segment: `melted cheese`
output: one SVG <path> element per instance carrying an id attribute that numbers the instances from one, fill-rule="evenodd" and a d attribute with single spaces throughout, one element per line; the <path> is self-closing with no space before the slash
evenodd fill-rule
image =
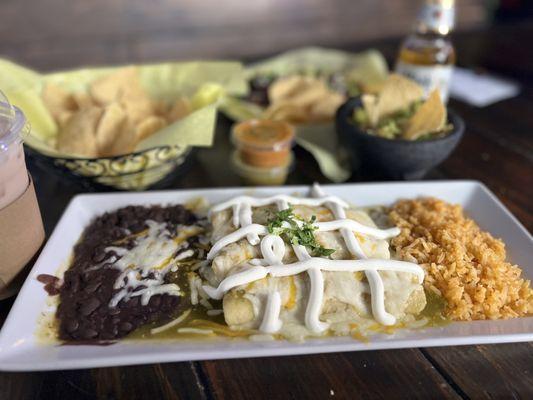
<path id="1" fill-rule="evenodd" d="M 134 245 L 131 249 L 115 246 L 106 247 L 106 251 L 114 251 L 120 258 L 113 263 L 113 267 L 122 271 L 114 284 L 114 289 L 120 289 L 112 298 L 108 306 L 115 308 L 122 299 L 126 301 L 132 297 L 141 296 L 141 304 L 146 306 L 153 295 L 166 294 L 177 296 L 182 295 L 179 286 L 173 283 L 164 284 L 164 278 L 167 272 L 176 266 L 178 260 L 183 258 L 183 254 L 192 255 L 188 249 L 176 257 L 176 253 L 187 238 L 198 233 L 198 230 L 190 229 L 173 239 L 165 223 L 160 223 L 147 219 L 148 231 L 143 231 L 145 235 L 136 235 Z"/>

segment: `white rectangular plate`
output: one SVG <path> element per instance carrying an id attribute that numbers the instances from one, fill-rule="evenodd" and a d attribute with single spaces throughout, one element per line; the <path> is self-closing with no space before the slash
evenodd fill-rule
<path id="1" fill-rule="evenodd" d="M 265 342 L 220 340 L 189 342 L 142 342 L 121 342 L 107 346 L 92 346 L 84 345 L 66 346 L 38 343 L 35 337 L 37 319 L 44 309 L 47 295 L 35 277 L 40 274 L 54 274 L 60 265 L 66 261 L 85 226 L 98 214 L 131 204 L 141 205 L 182 203 L 194 197 L 203 196 L 213 203 L 241 194 L 250 194 L 251 190 L 244 188 L 226 188 L 220 189 L 133 193 L 79 195 L 74 198 L 67 208 L 26 281 L 0 333 L 0 370 L 13 371 L 68 369 L 192 360 L 270 356 L 397 348 L 533 341 L 533 317 L 498 321 L 482 321 L 453 323 L 445 327 L 420 330 L 401 330 L 392 335 L 373 336 L 368 344 L 347 337 L 309 340 L 303 344 L 283 341 Z M 414 198 L 420 196 L 435 196 L 449 202 L 461 204 L 469 215 L 484 229 L 505 241 L 511 261 L 523 267 L 525 277 L 533 279 L 533 239 L 527 231 L 484 185 L 473 181 L 440 181 L 431 182 L 325 185 L 324 189 L 330 194 L 337 195 L 358 206 L 388 205 L 401 198 Z M 253 189 L 253 194 L 259 196 L 300 193 L 306 195 L 309 188 L 305 186 Z"/>

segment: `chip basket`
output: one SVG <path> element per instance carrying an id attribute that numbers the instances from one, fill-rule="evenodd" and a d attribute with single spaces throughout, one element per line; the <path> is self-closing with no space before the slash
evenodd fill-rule
<path id="1" fill-rule="evenodd" d="M 166 146 L 158 147 L 118 156 L 95 158 L 67 158 L 53 157 L 43 154 L 28 146 L 24 146 L 29 162 L 54 175 L 63 181 L 78 185 L 89 191 L 105 191 L 114 190 L 137 191 L 168 187 L 178 174 L 182 174 L 186 171 L 194 152 L 192 147 Z"/>

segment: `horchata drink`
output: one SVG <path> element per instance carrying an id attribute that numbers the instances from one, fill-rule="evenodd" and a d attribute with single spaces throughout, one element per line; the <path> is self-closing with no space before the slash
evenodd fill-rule
<path id="1" fill-rule="evenodd" d="M 0 210 L 3 209 L 21 196 L 26 190 L 29 184 L 29 178 L 25 162 L 23 147 L 23 134 L 27 128 L 26 120 L 24 115 L 20 109 L 12 106 L 0 91 Z"/>
<path id="2" fill-rule="evenodd" d="M 0 265 L 0 299 L 10 296 L 16 292 L 24 277 L 22 271 L 38 250 L 44 239 L 44 230 L 34 188 L 26 167 L 23 146 L 24 135 L 29 132 L 29 126 L 23 113 L 19 108 L 12 106 L 0 90 L 0 239 L 0 254 L 2 258 Z"/>
<path id="3" fill-rule="evenodd" d="M 456 58 L 455 51 L 450 39 L 450 32 L 454 29 L 455 13 L 455 0 L 425 0 L 417 19 L 414 31 L 405 39 L 400 49 L 395 69 L 397 73 L 404 75 L 420 84 L 428 96 L 434 89 L 438 89 L 444 102 L 448 100 L 449 87 Z"/>

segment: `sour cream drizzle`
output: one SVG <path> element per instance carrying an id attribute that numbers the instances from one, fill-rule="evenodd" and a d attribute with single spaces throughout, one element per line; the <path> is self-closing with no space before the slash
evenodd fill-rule
<path id="1" fill-rule="evenodd" d="M 305 272 L 309 275 L 311 287 L 305 315 L 305 326 L 313 332 L 319 333 L 328 328 L 328 324 L 319 320 L 324 294 L 324 279 L 322 271 L 364 271 L 370 284 L 372 311 L 374 318 L 383 325 L 393 325 L 396 321 L 395 317 L 385 311 L 383 282 L 377 271 L 383 270 L 413 273 L 418 279 L 419 283 L 423 283 L 424 273 L 421 267 L 416 264 L 402 261 L 367 258 L 355 236 L 355 232 L 381 239 L 391 238 L 399 234 L 400 230 L 396 228 L 383 230 L 367 226 L 346 218 L 345 210 L 349 204 L 334 196 L 326 196 L 320 187 L 315 183 L 310 193 L 316 198 L 303 198 L 281 195 L 265 198 L 255 198 L 247 196 L 241 196 L 219 204 L 211 209 L 210 214 L 232 208 L 233 214 L 233 224 L 237 230 L 219 239 L 213 246 L 207 257 L 210 261 L 225 247 L 246 237 L 251 245 L 260 244 L 262 259 L 254 259 L 245 264 L 244 269 L 225 278 L 217 287 L 203 286 L 204 291 L 212 298 L 220 299 L 232 288 L 259 280 L 269 275 L 275 277 L 289 276 Z M 339 229 L 348 249 L 353 256 L 359 258 L 354 260 L 334 260 L 311 256 L 303 245 L 291 245 L 299 261 L 291 264 L 283 264 L 282 260 L 285 253 L 285 244 L 281 237 L 269 234 L 265 226 L 252 223 L 252 207 L 260 207 L 275 203 L 280 211 L 288 208 L 289 204 L 328 207 L 337 219 L 333 221 L 317 223 L 317 231 L 330 231 Z M 261 332 L 273 333 L 278 331 L 281 327 L 279 316 L 281 308 L 281 299 L 278 291 L 272 290 L 269 295 L 260 327 Z"/>
<path id="2" fill-rule="evenodd" d="M 385 310 L 384 301 L 384 288 L 382 279 L 378 272 L 374 270 L 366 270 L 365 274 L 369 283 L 371 294 L 371 305 L 374 318 L 383 325 L 393 325 L 397 319 Z M 348 249 L 353 256 L 362 259 L 367 258 L 357 240 L 352 232 L 357 230 L 344 226 L 339 229 Z M 328 204 L 336 218 L 346 218 L 345 210 L 337 204 L 333 203 Z M 325 197 L 325 193 L 319 185 L 315 183 L 311 191 L 312 195 L 318 197 Z M 393 228 L 391 237 L 397 236 L 400 232 L 399 228 Z M 383 239 L 388 237 L 373 236 Z M 360 231 L 360 233 L 369 233 Z M 423 274 L 421 282 L 423 281 Z"/>
<path id="3" fill-rule="evenodd" d="M 179 261 L 195 254 L 191 249 L 179 252 L 183 247 L 188 245 L 186 240 L 180 243 L 172 238 L 166 223 L 161 223 L 151 220 L 147 220 L 148 231 L 146 235 L 136 238 L 134 247 L 130 249 L 114 246 L 107 247 L 105 251 L 113 251 L 121 258 L 113 262 L 113 267 L 122 271 L 114 283 L 114 289 L 121 289 L 114 294 L 109 303 L 109 307 L 116 307 L 121 300 L 127 300 L 136 296 L 140 296 L 142 305 L 147 305 L 152 296 L 160 294 L 167 294 L 177 296 L 182 294 L 178 285 L 171 283 L 164 283 L 165 275 L 173 268 L 177 266 Z"/>

